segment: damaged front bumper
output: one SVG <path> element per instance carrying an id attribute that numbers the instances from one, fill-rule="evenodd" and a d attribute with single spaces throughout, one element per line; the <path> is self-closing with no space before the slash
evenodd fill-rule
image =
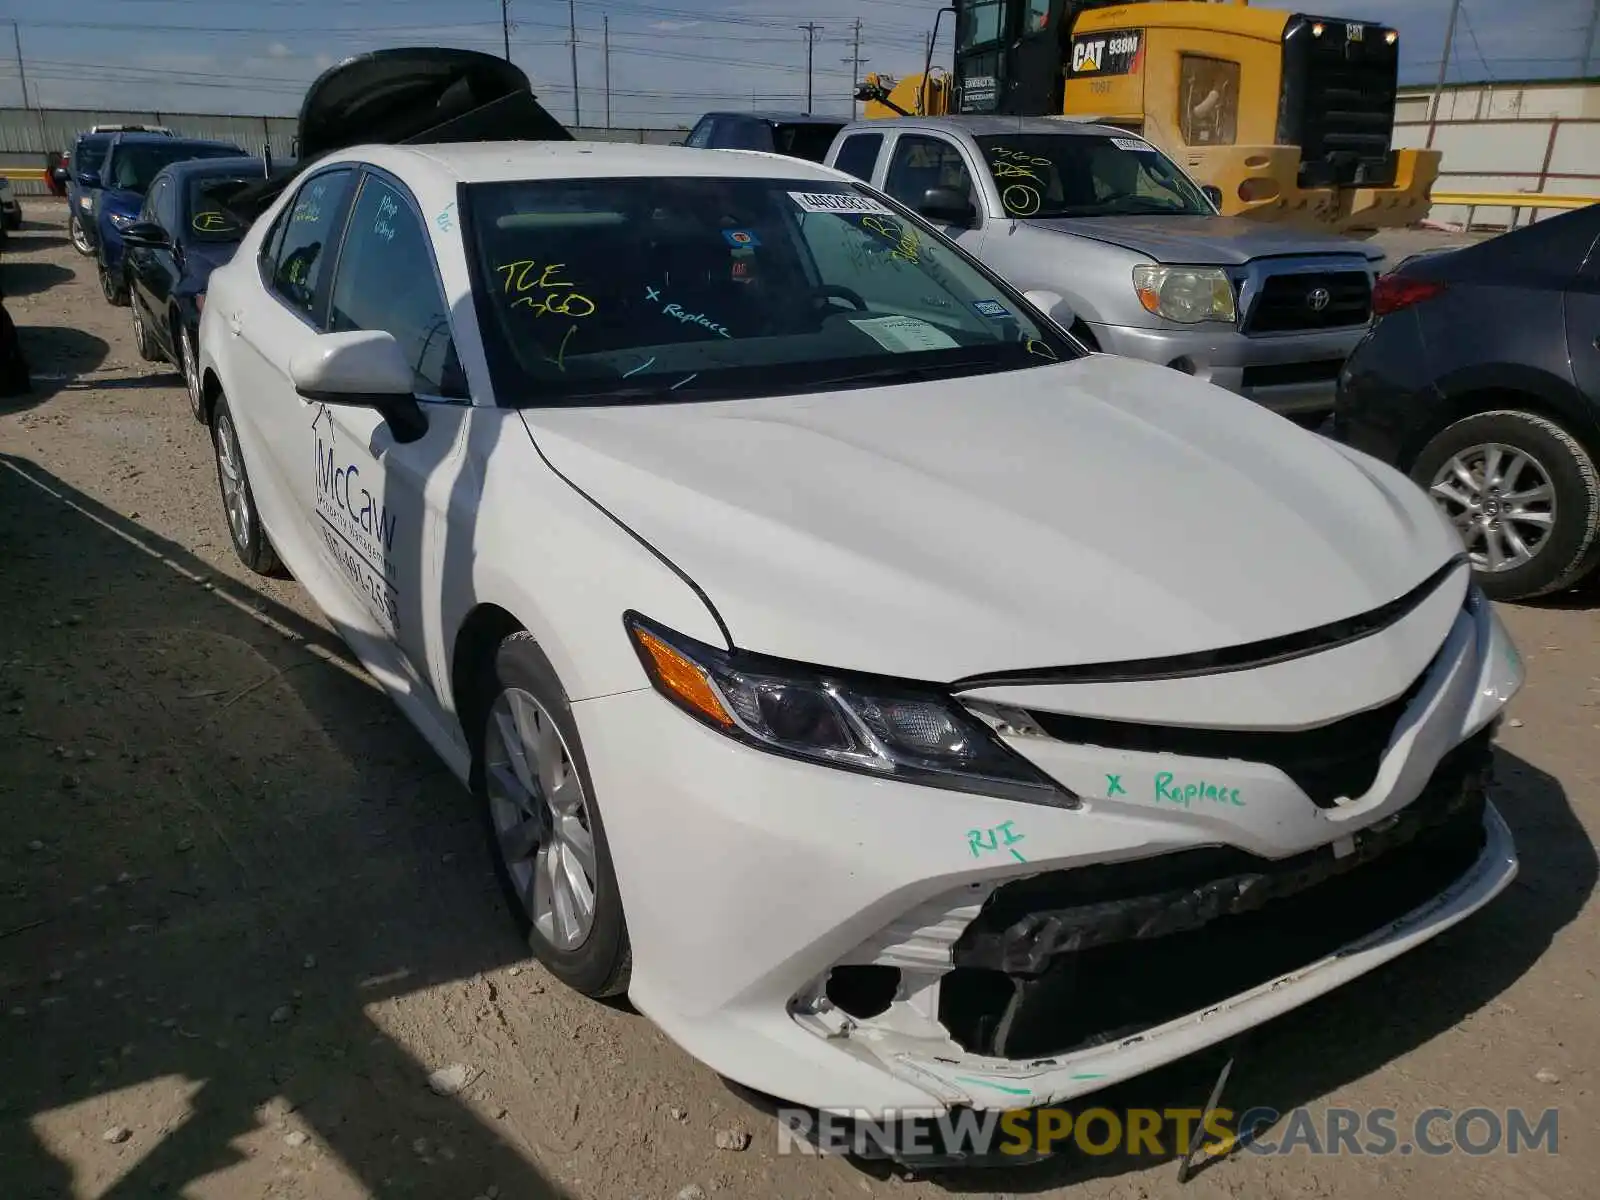
<path id="1" fill-rule="evenodd" d="M 1467 592 L 1465 567 L 1410 615 L 1377 634 L 1317 655 L 1194 679 L 1059 688 L 971 698 L 1033 708 L 1041 729 L 1006 741 L 1083 798 L 1071 810 L 890 782 L 753 752 L 692 722 L 652 692 L 630 692 L 574 704 L 617 872 L 635 958 L 630 1000 L 688 1052 L 738 1083 L 806 1107 L 854 1117 L 936 1115 L 952 1109 L 1024 1108 L 1066 1100 L 1170 1062 L 1289 1010 L 1407 951 L 1481 908 L 1513 879 L 1517 865 L 1508 830 L 1488 799 L 1489 744 L 1496 716 L 1521 682 L 1521 664 L 1489 606 Z M 1239 724 L 1211 728 L 1220 712 Z"/>

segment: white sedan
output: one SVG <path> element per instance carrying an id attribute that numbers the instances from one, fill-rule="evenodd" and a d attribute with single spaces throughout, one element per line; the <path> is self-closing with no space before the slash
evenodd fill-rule
<path id="1" fill-rule="evenodd" d="M 557 977 L 589 996 L 622 993 L 692 1054 L 745 1085 L 819 1109 L 880 1114 L 1036 1106 L 1096 1089 L 1230 1036 L 1392 959 L 1484 906 L 1517 870 L 1509 832 L 1487 797 L 1493 729 L 1523 670 L 1501 624 L 1473 587 L 1457 535 L 1403 475 L 1180 372 L 1084 350 L 922 220 L 840 173 L 777 156 L 616 145 L 507 143 L 347 149 L 310 166 L 255 224 L 230 264 L 212 274 L 200 335 L 204 394 L 233 541 L 252 569 L 288 568 L 483 807 L 497 868 L 534 951 Z"/>

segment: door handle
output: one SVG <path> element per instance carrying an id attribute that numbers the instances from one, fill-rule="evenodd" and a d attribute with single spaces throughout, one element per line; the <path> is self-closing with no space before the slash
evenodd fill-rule
<path id="1" fill-rule="evenodd" d="M 1596 350 L 1600 350 L 1600 335 L 1597 335 L 1593 340 L 1593 345 Z"/>
<path id="2" fill-rule="evenodd" d="M 231 334 L 236 337 L 240 335 L 242 331 L 242 323 L 237 313 L 233 313 L 228 316 L 228 326 Z"/>

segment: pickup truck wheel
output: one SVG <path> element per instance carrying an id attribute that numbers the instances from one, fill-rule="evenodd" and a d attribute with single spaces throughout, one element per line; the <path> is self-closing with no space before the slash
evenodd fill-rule
<path id="1" fill-rule="evenodd" d="M 1528 599 L 1564 589 L 1578 581 L 1600 558 L 1600 480 L 1592 455 L 1561 426 L 1543 416 L 1520 410 L 1504 409 L 1475 414 L 1450 425 L 1423 447 L 1410 474 L 1461 532 L 1479 584 L 1492 600 Z"/>

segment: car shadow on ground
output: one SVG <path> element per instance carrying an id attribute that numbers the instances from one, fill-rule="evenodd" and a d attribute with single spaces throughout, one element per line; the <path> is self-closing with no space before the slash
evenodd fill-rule
<path id="1" fill-rule="evenodd" d="M 1311 1003 L 1249 1032 L 1242 1042 L 1215 1048 L 1064 1106 L 1076 1116 L 1095 1108 L 1110 1109 L 1125 1130 L 1132 1110 L 1203 1110 L 1221 1069 L 1235 1045 L 1240 1049 L 1219 1105 L 1237 1116 L 1260 1107 L 1282 1114 L 1326 1100 L 1336 1104 L 1340 1090 L 1449 1031 L 1495 1000 L 1536 964 L 1556 934 L 1579 915 L 1600 877 L 1600 859 L 1558 780 L 1505 750 L 1496 750 L 1497 782 L 1491 796 L 1514 834 L 1521 864 L 1518 878 L 1484 910 L 1407 955 Z M 1175 1172 L 1181 1155 L 1170 1125 L 1164 1130 L 1158 1154 L 1131 1155 L 1107 1146 L 1105 1153 L 1083 1154 L 1066 1138 L 1051 1158 L 1027 1165 L 1009 1165 L 1003 1153 L 962 1169 L 914 1169 L 917 1176 L 953 1193 L 1038 1193 L 1138 1171 L 1169 1160 Z M 879 1179 L 904 1175 L 907 1168 L 882 1161 L 855 1160 L 862 1172 Z M 779 1102 L 729 1086 L 755 1109 L 774 1115 Z M 1259 1132 L 1266 1145 L 1285 1135 L 1283 1122 Z M 1091 1137 L 1095 1148 L 1106 1141 L 1107 1125 L 1097 1117 Z M 1470 1097 L 1443 1097 L 1461 1111 L 1473 1102 Z M 1402 1132 L 1409 1114 L 1402 1112 L 1394 1128 Z"/>
<path id="2" fill-rule="evenodd" d="M 72 270 L 53 263 L 28 261 L 17 261 L 9 256 L 18 250 L 27 249 L 32 247 L 8 245 L 4 256 L 0 256 L 0 286 L 7 298 L 18 298 L 43 292 L 74 279 L 76 275 Z"/>
<path id="3" fill-rule="evenodd" d="M 418 1062 L 386 1032 L 408 998 L 428 988 L 458 995 L 464 1021 L 496 992 L 480 975 L 527 957 L 500 908 L 470 800 L 331 635 L 23 460 L 0 458 L 0 790 L 0 1023 L 0 1148 L 6 1200 L 58 1199 L 94 1180 L 95 1194 L 110 1200 L 176 1195 L 200 1179 L 242 1164 L 280 1176 L 331 1169 L 376 1196 L 562 1196 L 521 1150 L 529 1135 L 493 1103 L 494 1067 L 454 1095 L 435 1095 L 426 1077 L 446 1063 Z"/>
<path id="4" fill-rule="evenodd" d="M 43 404 L 61 391 L 78 385 L 82 378 L 97 370 L 108 356 L 109 346 L 102 338 L 73 328 L 61 326 L 19 326 L 17 330 L 22 350 L 30 370 L 31 388 L 29 393 L 0 399 L 0 413 L 17 413 Z M 157 376 L 150 383 L 170 384 L 170 380 Z M 94 386 L 118 386 L 96 379 Z"/>

